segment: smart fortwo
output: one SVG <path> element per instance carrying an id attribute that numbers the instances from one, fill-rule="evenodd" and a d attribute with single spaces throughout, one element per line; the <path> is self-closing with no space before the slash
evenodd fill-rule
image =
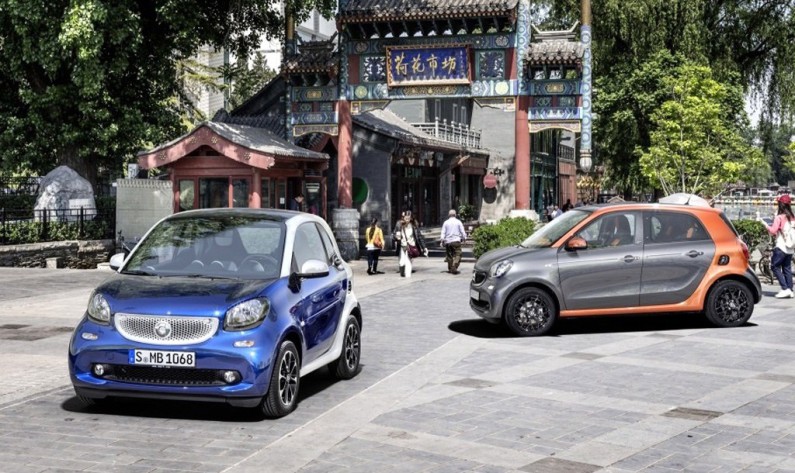
<path id="1" fill-rule="evenodd" d="M 749 266 L 749 250 L 731 223 L 721 211 L 708 206 L 628 203 L 574 208 L 540 228 L 518 246 L 493 250 L 481 256 L 476 263 L 469 289 L 470 306 L 480 317 L 493 322 L 503 322 L 518 336 L 535 336 L 547 333 L 559 317 L 570 317 L 683 312 L 704 313 L 709 321 L 720 327 L 734 327 L 746 324 L 762 295 L 760 281 Z"/>
<path id="2" fill-rule="evenodd" d="M 77 396 L 88 404 L 116 396 L 227 402 L 233 406 L 257 407 L 268 417 L 285 416 L 297 407 L 300 377 L 327 365 L 335 377 L 348 380 L 360 371 L 362 313 L 353 289 L 353 271 L 343 259 L 326 221 L 313 215 L 287 211 L 251 209 L 206 209 L 177 213 L 162 220 L 151 229 L 125 260 L 122 254 L 114 256 L 110 262 L 119 272 L 93 291 L 84 316 L 75 329 L 69 348 L 69 371 Z"/>

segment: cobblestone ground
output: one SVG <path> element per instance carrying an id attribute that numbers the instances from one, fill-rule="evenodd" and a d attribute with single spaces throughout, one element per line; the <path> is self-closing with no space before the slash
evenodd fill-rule
<path id="1" fill-rule="evenodd" d="M 697 316 L 687 315 L 562 321 L 550 337 L 517 339 L 502 328 L 477 319 L 467 305 L 469 262 L 458 277 L 441 272 L 445 263 L 436 258 L 421 260 L 412 279 L 399 279 L 393 259 L 386 258 L 381 267 L 387 274 L 367 277 L 362 262 L 353 262 L 357 272 L 356 290 L 364 309 L 362 373 L 351 381 L 335 383 L 324 370 L 303 378 L 300 406 L 292 415 L 280 420 L 260 420 L 247 411 L 213 404 L 128 400 L 90 409 L 79 406 L 69 384 L 65 362 L 69 333 L 83 312 L 91 288 L 108 274 L 94 271 L 0 269 L 0 369 L 6 374 L 0 395 L 0 472 L 172 472 L 176 471 L 229 472 L 297 471 L 306 472 L 676 472 L 795 472 L 795 301 L 765 297 L 747 326 L 734 329 L 712 329 Z"/>

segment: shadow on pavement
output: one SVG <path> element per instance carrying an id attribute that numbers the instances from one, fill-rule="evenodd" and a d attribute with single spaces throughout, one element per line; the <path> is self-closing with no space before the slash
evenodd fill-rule
<path id="1" fill-rule="evenodd" d="M 546 336 L 559 336 L 598 333 L 613 333 L 671 331 L 697 329 L 717 329 L 699 314 L 671 314 L 620 316 L 577 318 L 563 318 L 558 320 L 553 328 Z M 495 324 L 479 319 L 471 319 L 451 322 L 447 327 L 454 332 L 479 338 L 491 339 L 496 338 L 520 338 L 515 335 L 503 324 Z M 755 323 L 748 322 L 743 327 L 756 327 Z"/>
<path id="2" fill-rule="evenodd" d="M 266 418 L 258 408 L 250 408 L 234 407 L 223 403 L 192 401 L 116 397 L 99 400 L 95 405 L 86 406 L 74 395 L 61 404 L 62 409 L 68 412 L 84 414 L 100 414 L 113 416 L 137 417 L 188 420 L 197 420 L 227 422 L 260 422 L 264 420 L 279 420 Z M 296 411 L 301 411 L 301 402 L 323 391 L 340 381 L 336 378 L 326 369 L 320 369 L 301 378 Z"/>

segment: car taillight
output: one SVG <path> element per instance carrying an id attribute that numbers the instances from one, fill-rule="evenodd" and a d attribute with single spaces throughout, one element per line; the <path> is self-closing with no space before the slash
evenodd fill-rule
<path id="1" fill-rule="evenodd" d="M 750 259 L 750 255 L 748 247 L 744 241 L 742 239 L 738 238 L 738 242 L 740 243 L 742 249 L 743 255 L 746 261 L 747 265 Z"/>

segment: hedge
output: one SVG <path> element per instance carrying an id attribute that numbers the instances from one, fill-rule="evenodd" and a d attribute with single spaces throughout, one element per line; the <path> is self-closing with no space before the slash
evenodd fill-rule
<path id="1" fill-rule="evenodd" d="M 473 255 L 478 258 L 488 251 L 499 248 L 517 245 L 523 241 L 536 230 L 536 225 L 534 221 L 522 217 L 516 218 L 507 217 L 492 225 L 482 225 L 475 230 L 472 235 L 474 242 Z"/>

